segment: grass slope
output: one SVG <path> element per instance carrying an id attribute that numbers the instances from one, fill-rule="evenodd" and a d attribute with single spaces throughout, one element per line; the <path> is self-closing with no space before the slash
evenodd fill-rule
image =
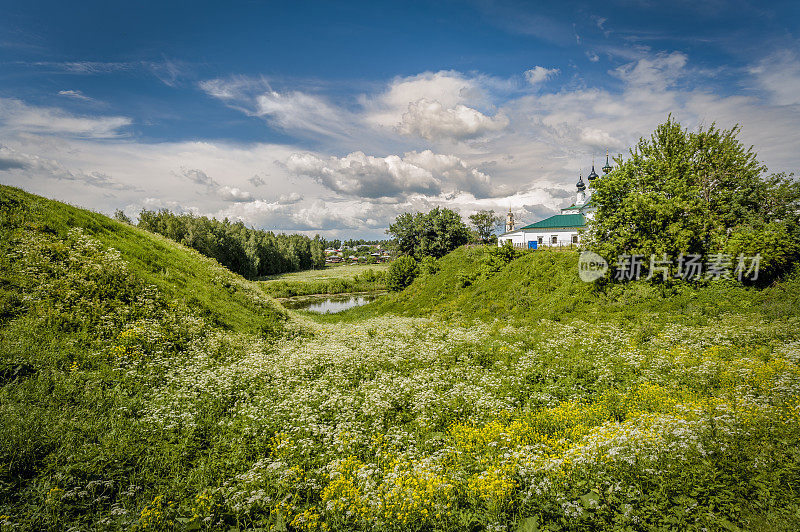
<path id="1" fill-rule="evenodd" d="M 390 313 L 406 316 L 436 316 L 447 319 L 505 320 L 516 323 L 544 319 L 567 322 L 577 319 L 588 322 L 633 321 L 645 325 L 653 319 L 667 319 L 701 324 L 727 313 L 757 313 L 769 317 L 795 315 L 800 304 L 800 284 L 797 276 L 764 290 L 743 287 L 733 282 L 718 282 L 696 287 L 685 285 L 658 287 L 643 281 L 598 289 L 578 277 L 578 253 L 546 250 L 524 253 L 487 277 L 463 287 L 462 279 L 481 270 L 489 250 L 485 248 L 460 248 L 437 261 L 438 271 L 421 275 L 406 289 L 370 305 L 326 318 L 330 320 L 353 320 Z"/>
<path id="2" fill-rule="evenodd" d="M 217 262 L 166 238 L 111 219 L 103 215 L 56 201 L 45 199 L 8 186 L 0 186 L 0 205 L 5 213 L 4 237 L 14 228 L 52 235 L 57 238 L 63 238 L 71 228 L 81 228 L 85 234 L 98 241 L 102 246 L 117 249 L 131 271 L 141 281 L 155 286 L 169 299 L 180 299 L 207 321 L 230 330 L 256 332 L 268 316 L 276 312 L 277 307 L 264 303 L 256 284 L 248 282 L 221 266 Z"/>

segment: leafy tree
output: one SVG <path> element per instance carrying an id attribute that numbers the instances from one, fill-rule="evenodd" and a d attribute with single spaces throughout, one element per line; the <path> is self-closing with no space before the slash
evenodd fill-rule
<path id="1" fill-rule="evenodd" d="M 752 234 L 740 228 L 749 227 L 748 231 L 760 231 L 769 224 L 783 224 L 787 227 L 797 227 L 800 192 L 797 182 L 783 174 L 767 175 L 765 166 L 759 162 L 752 148 L 746 148 L 737 138 L 739 127 L 721 131 L 714 125 L 691 133 L 670 117 L 650 137 L 640 139 L 627 160 L 616 159 L 617 169 L 595 182 L 592 200 L 598 207 L 588 232 L 587 247 L 612 261 L 620 255 L 666 256 L 675 266 L 680 254 L 698 254 L 705 257 L 723 250 L 732 234 Z M 773 263 L 783 272 L 788 266 L 788 260 L 779 260 Z M 798 236 L 787 230 L 784 234 L 795 240 Z M 786 253 L 793 253 L 794 246 L 788 246 Z"/>
<path id="2" fill-rule="evenodd" d="M 418 221 L 420 217 L 425 216 L 420 213 L 413 214 L 409 213 L 403 213 L 397 217 L 394 223 L 389 226 L 387 233 L 393 235 L 396 240 L 397 251 L 404 255 L 414 255 L 417 251 L 419 247 L 420 237 L 418 225 Z"/>
<path id="3" fill-rule="evenodd" d="M 405 255 L 392 262 L 386 274 L 386 284 L 389 289 L 393 291 L 399 291 L 410 285 L 419 272 L 419 268 L 416 260 L 412 256 Z"/>
<path id="4" fill-rule="evenodd" d="M 387 232 L 393 235 L 397 242 L 398 252 L 420 258 L 427 256 L 438 258 L 446 254 L 469 241 L 470 234 L 469 230 L 457 212 L 445 208 L 437 207 L 427 213 L 401 214 L 389 228 Z"/>
<path id="5" fill-rule="evenodd" d="M 486 243 L 490 242 L 497 224 L 502 221 L 502 217 L 496 215 L 493 210 L 482 210 L 468 217 L 479 237 L 482 243 Z"/>
<path id="6" fill-rule="evenodd" d="M 119 209 L 117 209 L 114 214 L 113 218 L 118 221 L 129 224 L 132 224 L 132 220 L 125 214 L 123 210 Z"/>

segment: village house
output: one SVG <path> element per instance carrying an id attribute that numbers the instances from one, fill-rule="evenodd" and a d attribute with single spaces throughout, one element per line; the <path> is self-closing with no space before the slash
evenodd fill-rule
<path id="1" fill-rule="evenodd" d="M 510 241 L 515 248 L 535 249 L 546 246 L 560 247 L 578 245 L 581 240 L 581 234 L 587 223 L 593 217 L 596 207 L 591 200 L 591 193 L 587 192 L 587 188 L 581 175 L 576 185 L 577 191 L 574 203 L 568 207 L 561 209 L 561 213 L 520 228 L 515 228 L 514 214 L 509 210 L 507 216 L 505 232 L 498 236 L 498 245 L 501 246 Z M 590 184 L 600 177 L 595 171 L 593 163 L 591 171 L 587 178 Z M 602 170 L 605 176 L 612 170 L 607 154 L 606 163 Z"/>

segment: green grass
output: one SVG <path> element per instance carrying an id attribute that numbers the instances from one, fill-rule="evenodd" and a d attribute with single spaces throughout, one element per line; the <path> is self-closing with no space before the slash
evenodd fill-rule
<path id="1" fill-rule="evenodd" d="M 574 253 L 529 252 L 485 275 L 486 249 L 460 249 L 438 261 L 438 272 L 420 275 L 407 290 L 341 314 L 315 317 L 285 312 L 261 291 L 267 283 L 249 283 L 191 250 L 93 213 L 4 187 L 0 193 L 0 522 L 2 530 L 380 530 L 384 531 L 537 530 L 798 530 L 800 519 L 800 279 L 797 275 L 762 291 L 723 283 L 662 288 L 640 283 L 598 291 L 578 280 Z M 349 278 L 291 281 L 296 287 L 355 283 L 364 273 Z"/>
<path id="2" fill-rule="evenodd" d="M 276 298 L 285 298 L 299 296 L 329 294 L 358 293 L 382 291 L 386 289 L 385 274 L 389 264 L 384 263 L 373 265 L 345 265 L 329 266 L 322 270 L 312 270 L 281 275 L 272 280 L 259 282 L 261 288 L 267 293 Z"/>
<path id="3" fill-rule="evenodd" d="M 275 313 L 276 306 L 265 302 L 258 285 L 233 274 L 213 260 L 168 239 L 111 219 L 106 216 L 59 202 L 45 199 L 12 187 L 0 186 L 0 196 L 5 213 L 16 218 L 8 221 L 3 236 L 10 236 L 10 224 L 21 225 L 24 229 L 52 235 L 62 239 L 70 228 L 79 228 L 106 247 L 112 247 L 121 253 L 133 274 L 144 282 L 155 286 L 168 298 L 181 300 L 209 322 L 234 331 L 258 332 L 266 314 Z"/>
<path id="4" fill-rule="evenodd" d="M 613 285 L 600 289 L 589 283 L 582 282 L 578 276 L 578 253 L 546 250 L 522 253 L 519 257 L 485 278 L 465 286 L 462 279 L 481 270 L 489 252 L 489 248 L 460 248 L 437 261 L 438 271 L 434 274 L 422 274 L 405 290 L 381 299 L 374 304 L 325 318 L 329 320 L 357 320 L 389 313 L 407 316 L 438 316 L 444 319 L 506 320 L 514 324 L 530 323 L 543 319 L 568 322 L 575 319 L 596 323 L 628 321 L 643 325 L 655 318 L 690 323 L 705 323 L 727 313 L 755 313 L 768 317 L 794 314 L 800 300 L 800 278 L 796 275 L 765 290 L 745 287 L 733 282 L 723 281 L 700 286 L 681 285 L 655 286 L 643 281 L 626 285 Z"/>
<path id="5" fill-rule="evenodd" d="M 310 282 L 325 281 L 337 279 L 352 279 L 368 270 L 376 271 L 386 271 L 391 263 L 380 263 L 378 264 L 347 264 L 327 265 L 324 269 L 310 270 L 281 274 L 260 279 L 258 280 L 268 283 L 277 281 L 296 282 Z"/>

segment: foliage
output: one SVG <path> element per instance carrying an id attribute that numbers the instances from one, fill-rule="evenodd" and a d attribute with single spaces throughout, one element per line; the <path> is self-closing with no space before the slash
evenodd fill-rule
<path id="1" fill-rule="evenodd" d="M 123 210 L 117 209 L 114 214 L 113 218 L 118 221 L 121 222 L 129 224 L 133 224 L 132 220 L 125 214 Z"/>
<path id="2" fill-rule="evenodd" d="M 330 278 L 318 280 L 309 279 L 305 280 L 279 280 L 261 283 L 263 290 L 274 297 L 282 298 L 306 295 L 323 294 L 333 294 L 376 291 L 386 289 L 387 272 L 382 270 L 374 270 L 369 268 L 349 278 Z"/>
<path id="3" fill-rule="evenodd" d="M 163 209 L 159 211 L 141 210 L 138 226 L 171 239 L 214 259 L 232 271 L 250 279 L 257 277 L 293 271 L 325 267 L 324 243 L 318 236 L 313 239 L 302 235 L 286 235 L 248 228 L 242 222 L 230 223 L 227 218 L 222 221 L 186 214 L 178 215 Z"/>
<path id="4" fill-rule="evenodd" d="M 416 260 L 410 256 L 402 256 L 393 262 L 387 271 L 386 276 L 386 285 L 389 290 L 396 291 L 402 290 L 411 284 L 420 271 Z"/>
<path id="5" fill-rule="evenodd" d="M 485 280 L 491 277 L 500 271 L 509 263 L 523 254 L 523 252 L 514 248 L 511 241 L 506 241 L 503 246 L 484 246 L 484 254 L 480 263 L 476 268 L 470 269 L 459 274 L 459 281 L 462 288 L 469 286 L 479 280 Z"/>
<path id="6" fill-rule="evenodd" d="M 515 253 L 463 248 L 437 261 L 440 271 L 419 277 L 407 290 L 387 297 L 386 307 L 363 308 L 313 321 L 280 311 L 254 286 L 194 252 L 133 227 L 4 187 L 0 191 L 0 288 L 11 297 L 0 326 L 0 524 L 3 530 L 565 530 L 799 529 L 797 490 L 800 485 L 800 273 L 763 290 L 735 285 L 694 286 L 612 285 L 604 292 L 578 280 L 575 254 L 555 251 Z M 498 270 L 467 288 L 457 287 L 458 274 L 488 263 L 490 255 Z M 229 317 L 226 323 L 197 301 L 209 295 Z M 248 322 L 235 309 L 242 307 L 255 318 Z"/>
<path id="7" fill-rule="evenodd" d="M 733 230 L 725 242 L 724 253 L 732 257 L 745 256 L 760 256 L 759 278 L 755 280 L 762 284 L 769 283 L 785 272 L 789 271 L 800 254 L 800 242 L 793 236 L 784 223 L 775 222 L 755 228 L 750 226 L 740 226 Z"/>
<path id="8" fill-rule="evenodd" d="M 394 223 L 390 225 L 388 232 L 396 238 L 399 252 L 420 259 L 425 256 L 441 257 L 469 241 L 469 230 L 457 212 L 439 206 L 427 213 L 404 213 L 397 217 Z"/>
<path id="9" fill-rule="evenodd" d="M 468 217 L 479 237 L 482 243 L 489 243 L 491 240 L 498 223 L 502 221 L 502 217 L 495 215 L 494 210 L 482 210 Z"/>
<path id="10" fill-rule="evenodd" d="M 422 273 L 429 275 L 433 275 L 437 273 L 440 269 L 439 261 L 431 256 L 425 256 L 420 262 L 420 269 Z"/>
<path id="11" fill-rule="evenodd" d="M 766 224 L 781 222 L 797 227 L 800 202 L 800 185 L 790 177 L 780 174 L 769 176 L 751 148 L 745 148 L 738 139 L 739 127 L 721 131 L 715 125 L 692 132 L 684 129 L 670 117 L 666 122 L 658 126 L 649 139 L 641 138 L 627 160 L 616 159 L 617 167 L 613 172 L 595 182 L 592 200 L 598 207 L 588 235 L 587 247 L 612 261 L 621 255 L 665 256 L 676 264 L 680 254 L 696 254 L 706 257 L 723 249 L 729 233 L 742 226 L 761 231 Z M 785 268 L 771 271 L 775 275 L 787 272 Z M 774 268 L 788 263 L 773 262 Z"/>

